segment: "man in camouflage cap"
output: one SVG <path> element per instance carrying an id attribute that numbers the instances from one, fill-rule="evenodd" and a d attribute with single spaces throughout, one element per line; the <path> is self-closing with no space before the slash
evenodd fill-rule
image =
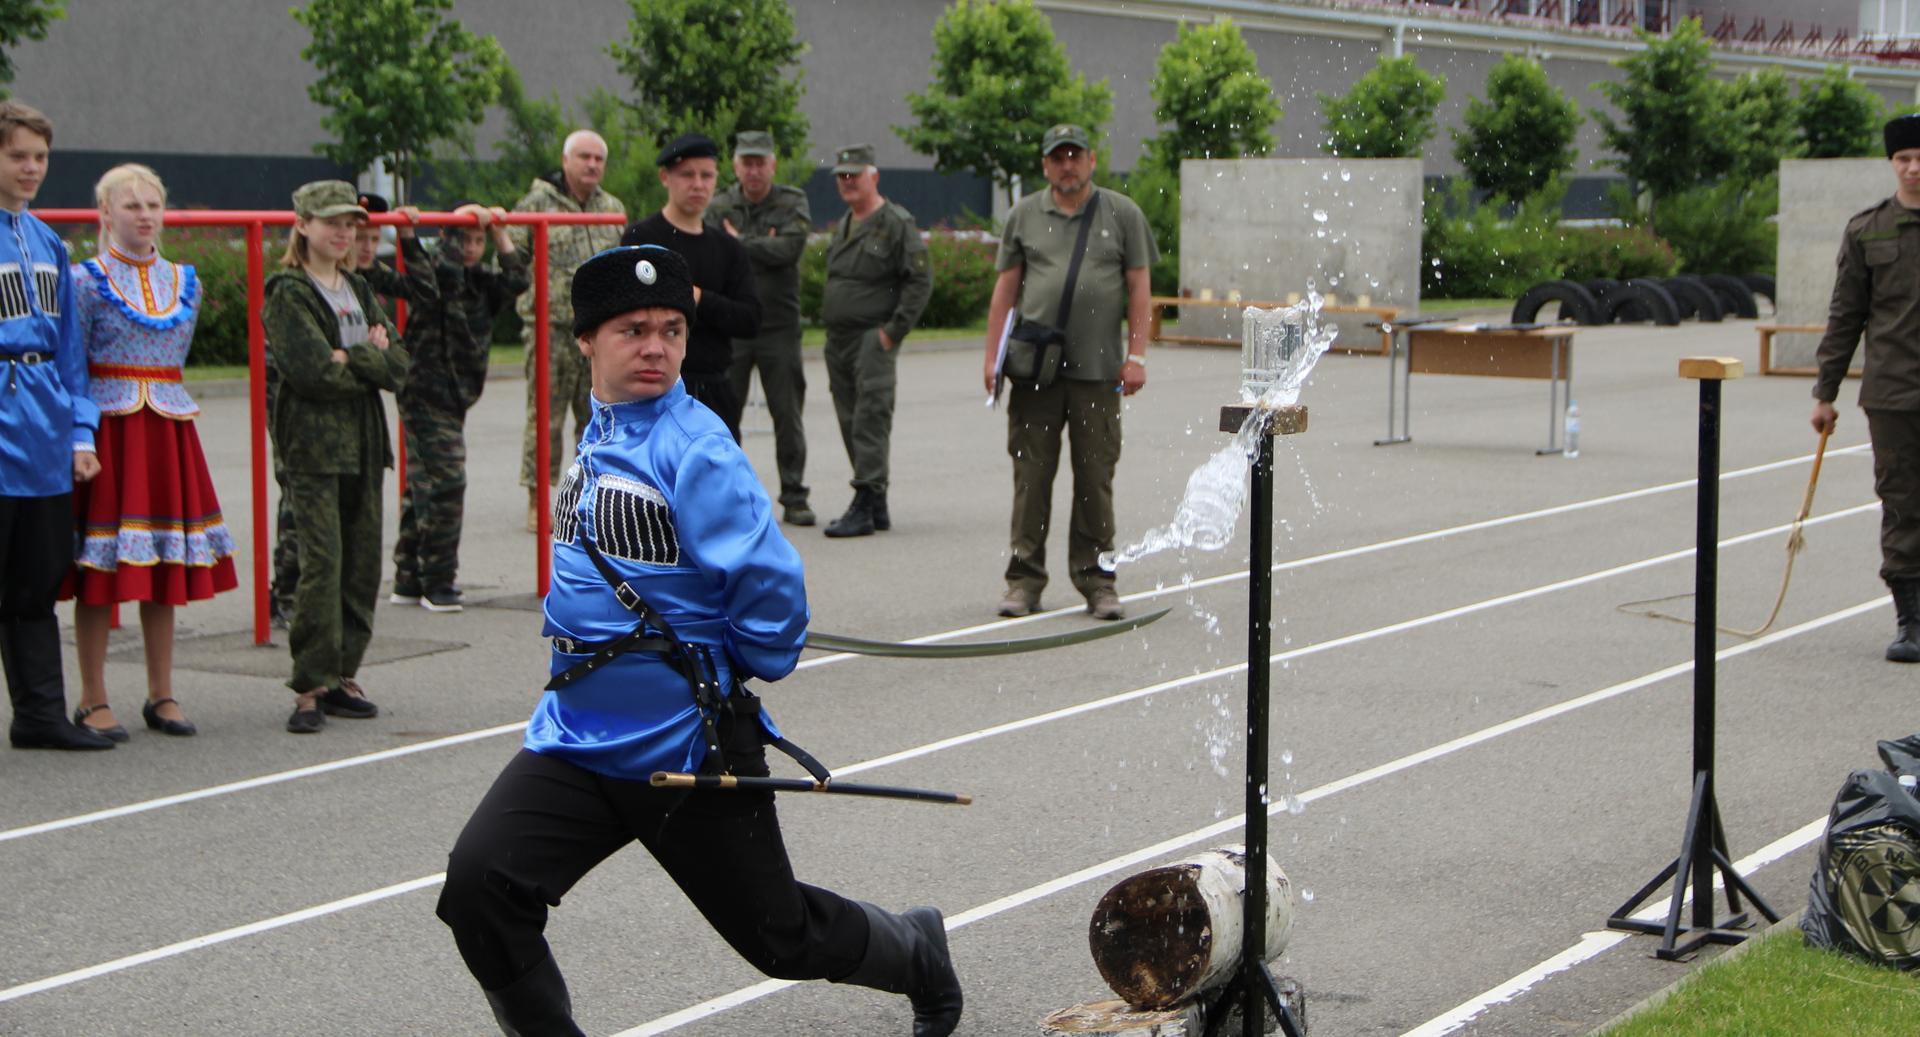
<path id="1" fill-rule="evenodd" d="M 855 495 L 846 512 L 824 530 L 829 537 L 861 536 L 891 528 L 887 496 L 897 350 L 928 304 L 932 288 L 929 253 L 910 212 L 880 196 L 872 146 L 861 144 L 839 149 L 833 169 L 837 190 L 850 209 L 834 228 L 829 247 L 822 308 L 830 389 L 844 444 L 852 464 Z"/>
<path id="2" fill-rule="evenodd" d="M 557 480 L 566 443 L 564 430 L 567 413 L 573 414 L 576 436 L 590 418 L 588 368 L 584 357 L 568 345 L 572 338 L 571 280 L 575 270 L 591 256 L 618 243 L 622 228 L 609 225 L 550 226 L 548 240 L 549 363 L 548 458 L 549 487 Z M 578 212 L 626 214 L 622 201 L 601 189 L 608 151 L 603 137 L 583 128 L 565 138 L 561 170 L 533 181 L 528 193 L 513 207 L 515 212 Z M 537 531 L 538 513 L 546 504 L 538 498 L 534 457 L 537 447 L 534 353 L 533 293 L 531 289 L 517 303 L 526 347 L 526 424 L 523 440 L 521 483 L 529 488 L 528 532 Z M 520 252 L 530 251 L 530 230 L 518 226 L 510 232 Z"/>
<path id="3" fill-rule="evenodd" d="M 776 462 L 780 483 L 779 499 L 786 523 L 810 527 L 816 520 L 804 481 L 806 445 L 802 418 L 806 385 L 802 363 L 798 267 L 812 226 L 806 193 L 793 186 L 774 183 L 778 159 L 772 134 L 764 131 L 741 131 L 736 137 L 732 160 L 736 183 L 718 195 L 705 213 L 707 222 L 742 241 L 751 263 L 761 306 L 760 331 L 753 338 L 735 339 L 729 374 L 737 400 L 746 401 L 753 369 L 758 368 L 761 387 L 774 428 Z"/>

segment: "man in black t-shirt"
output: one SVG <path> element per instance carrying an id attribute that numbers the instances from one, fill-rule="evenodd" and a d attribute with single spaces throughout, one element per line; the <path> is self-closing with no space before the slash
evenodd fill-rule
<path id="1" fill-rule="evenodd" d="M 686 134 L 669 143 L 655 159 L 669 199 L 661 211 L 626 228 L 621 245 L 657 245 L 671 249 L 686 259 L 692 275 L 696 307 L 681 377 L 689 393 L 721 417 L 738 442 L 744 401 L 735 394 L 728 376 L 732 352 L 731 339 L 755 336 L 759 329 L 760 309 L 748 253 L 736 238 L 705 226 L 702 219 L 715 191 L 719 150 L 714 141 L 700 134 Z"/>

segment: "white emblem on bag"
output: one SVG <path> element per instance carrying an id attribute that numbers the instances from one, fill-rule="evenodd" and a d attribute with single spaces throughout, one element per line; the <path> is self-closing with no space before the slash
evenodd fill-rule
<path id="1" fill-rule="evenodd" d="M 636 264 L 636 276 L 641 283 L 650 285 L 654 284 L 657 278 L 656 269 L 650 261 L 642 260 Z"/>

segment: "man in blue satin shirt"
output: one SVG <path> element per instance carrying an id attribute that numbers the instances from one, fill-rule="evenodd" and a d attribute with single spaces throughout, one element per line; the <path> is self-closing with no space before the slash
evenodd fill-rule
<path id="1" fill-rule="evenodd" d="M 85 348 L 78 337 L 67 248 L 48 226 L 26 211 L 47 171 L 53 128 L 45 115 L 23 103 L 0 101 L 0 383 L 0 555 L 0 653 L 12 706 L 9 740 L 15 748 L 101 750 L 114 748 L 112 740 L 67 720 L 55 600 L 74 557 L 72 485 L 99 473 L 94 439 L 100 413 L 89 397 Z"/>
<path id="2" fill-rule="evenodd" d="M 741 680 L 777 680 L 793 670 L 804 642 L 808 615 L 801 559 L 779 531 L 769 498 L 721 418 L 688 395 L 679 377 L 696 305 L 685 259 L 657 245 L 609 249 L 583 263 L 572 279 L 574 334 L 591 367 L 592 416 L 555 502 L 553 588 L 545 601 L 545 634 L 554 639 L 553 683 L 536 708 L 520 752 L 488 791 L 455 844 L 438 909 L 505 1033 L 576 1035 L 566 986 L 543 935 L 548 910 L 588 871 L 629 842 L 640 841 L 730 946 L 764 974 L 784 979 L 824 979 L 909 995 L 916 1037 L 944 1037 L 956 1027 L 963 1003 L 938 910 L 920 907 L 899 915 L 794 880 L 770 791 L 654 789 L 647 780 L 657 770 L 767 775 L 763 746 L 778 733 Z M 612 579 L 631 587 L 667 626 L 642 647 L 576 671 L 638 625 L 637 615 L 616 597 Z M 677 642 L 700 659 L 725 698 L 704 713 L 688 675 L 667 647 Z M 713 724 L 722 759 L 709 759 L 708 724 Z"/>

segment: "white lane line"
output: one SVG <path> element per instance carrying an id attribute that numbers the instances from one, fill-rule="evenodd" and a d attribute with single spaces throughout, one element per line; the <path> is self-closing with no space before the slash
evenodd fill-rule
<path id="1" fill-rule="evenodd" d="M 444 883 L 444 871 L 391 886 L 2 990 L 0 1003 L 167 958 L 240 937 L 269 931 Z M 1562 702 L 1312 789 L 1296 798 L 1305 804 L 1365 784 L 1567 713 L 1691 671 L 1691 661 Z M 1017 892 L 947 918 L 949 931 L 1001 914 L 1132 865 L 1148 861 L 1233 830 L 1243 825 L 1245 814 L 1238 814 L 1203 828 Z M 789 981 L 767 980 L 626 1031 L 620 1037 L 661 1033 L 795 985 Z M 1891 599 L 1884 596 L 1718 652 L 1716 658 L 1726 660 L 1880 607 Z M 1275 815 L 1287 806 L 1283 801 L 1268 808 Z"/>
<path id="2" fill-rule="evenodd" d="M 1608 930 L 1585 933 L 1578 943 L 1506 981 L 1405 1033 L 1401 1037 L 1442 1037 L 1469 1023 L 1487 1009 L 1510 1001 L 1551 976 L 1586 962 L 1637 934 Z M 1734 863 L 1735 872 L 1745 877 L 1821 837 L 1829 820 L 1823 815 Z M 1672 900 L 1671 895 L 1630 916 L 1636 919 L 1663 922 Z M 1716 874 L 1714 885 L 1716 889 L 1724 889 L 1724 880 Z M 1691 903 L 1692 897 L 1687 895 L 1682 904 Z"/>
<path id="3" fill-rule="evenodd" d="M 440 884 L 444 879 L 444 872 L 337 900 L 291 913 L 220 931 L 17 986 L 0 991 L 0 1003 L 76 983 L 312 919 L 321 917 Z"/>
<path id="4" fill-rule="evenodd" d="M 408 755 L 524 731 L 527 722 L 523 721 L 314 765 L 0 831 L 0 842 L 62 830 L 379 762 Z M 1696 486 L 1694 479 L 1649 487 L 1523 513 L 1499 517 L 1279 563 L 1272 567 L 1275 572 L 1292 570 L 1467 533 L 1564 514 Z M 1027 616 L 949 630 L 909 640 L 912 644 L 931 643 L 983 633 L 1080 612 L 1075 606 Z M 1123 596 L 1125 602 L 1141 601 L 1247 579 L 1248 569 L 1188 583 Z M 1724 473 L 1722 482 L 1810 462 L 1811 454 Z M 796 671 L 858 658 L 849 653 L 835 653 L 802 660 Z M 1778 526 L 1743 538 L 1724 542 L 1724 546 L 1785 531 L 1789 526 Z M 1828 450 L 1834 456 L 1864 452 L 1867 444 Z M 1213 672 L 1214 676 L 1239 671 L 1244 666 Z M 1654 565 L 1682 554 L 1653 560 Z M 865 764 L 841 772 L 853 773 Z"/>

